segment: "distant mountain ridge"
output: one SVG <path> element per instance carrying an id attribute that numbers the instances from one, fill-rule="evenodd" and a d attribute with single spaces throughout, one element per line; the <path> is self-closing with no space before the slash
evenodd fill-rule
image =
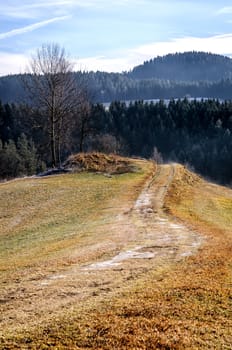
<path id="1" fill-rule="evenodd" d="M 228 57 L 216 54 L 192 51 L 183 53 L 169 54 L 165 56 L 155 58 L 145 62 L 141 65 L 134 67 L 128 76 L 134 79 L 151 79 L 153 78 L 158 79 L 180 81 L 216 81 L 224 79 L 232 79 L 232 59 Z"/>
<path id="2" fill-rule="evenodd" d="M 177 53 L 151 59 L 138 66 L 134 67 L 131 71 L 122 73 L 92 72 L 75 72 L 74 74 L 78 82 L 81 80 L 91 91 L 91 95 L 94 102 L 109 102 L 117 100 L 139 100 L 181 98 L 185 96 L 198 97 L 205 97 L 227 99 L 232 99 L 232 59 L 225 56 L 210 53 L 194 52 Z M 10 102 L 19 103 L 27 99 L 21 83 L 21 75 L 9 75 L 11 76 L 0 77 L 0 100 L 5 103 Z"/>

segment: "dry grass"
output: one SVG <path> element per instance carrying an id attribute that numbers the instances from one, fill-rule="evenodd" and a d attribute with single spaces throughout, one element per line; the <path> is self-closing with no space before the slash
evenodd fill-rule
<path id="1" fill-rule="evenodd" d="M 228 189 L 206 183 L 180 166 L 175 166 L 175 176 L 168 193 L 165 204 L 167 212 L 203 234 L 206 238 L 204 245 L 197 255 L 181 261 L 177 264 L 148 272 L 129 282 L 117 293 L 109 293 L 80 305 L 73 305 L 57 318 L 50 322 L 32 329 L 21 330 L 15 335 L 6 334 L 1 340 L 3 349 L 121 349 L 231 349 L 232 339 L 232 258 L 231 254 L 232 248 L 232 192 Z M 144 179 L 144 175 L 132 174 L 134 175 L 123 175 L 109 191 L 108 196 L 115 194 L 116 198 L 127 201 L 133 199 L 132 189 L 138 189 Z M 93 181 L 93 175 L 78 175 L 78 181 L 89 181 Z M 98 178 L 97 183 L 107 187 L 106 182 L 113 179 Z M 68 175 L 64 180 L 77 181 L 76 175 Z M 44 180 L 55 182 L 57 187 L 56 178 Z M 96 193 L 94 189 L 96 182 L 89 189 Z M 98 203 L 103 203 L 102 197 Z M 87 214 L 86 220 L 90 219 Z"/>
<path id="2" fill-rule="evenodd" d="M 44 264 L 52 264 L 53 257 L 57 258 L 57 254 L 61 257 L 67 255 L 67 250 L 87 243 L 85 238 L 91 231 L 91 239 L 104 240 L 104 236 L 95 237 L 95 228 L 111 218 L 112 211 L 116 216 L 117 210 L 124 201 L 127 209 L 127 199 L 133 201 L 136 197 L 140 187 L 147 175 L 142 169 L 138 170 L 143 164 L 139 161 L 134 161 L 133 166 L 137 168 L 137 172 L 133 174 L 129 172 L 123 175 L 107 177 L 89 173 L 72 174 L 42 178 L 23 179 L 0 185 L 0 238 L 0 271 L 6 275 L 16 272 L 21 268 Z M 86 156 L 80 155 L 88 164 L 95 164 L 96 156 L 90 155 Z M 99 163 L 104 163 L 106 159 L 98 154 Z M 89 161 L 89 157 L 94 157 L 94 162 Z M 112 165 L 111 169 L 116 169 L 118 165 Z M 112 208 L 108 212 L 103 208 Z M 99 169 L 103 170 L 103 166 L 99 165 Z M 117 157 L 112 158 L 117 163 Z M 127 160 L 123 161 L 128 164 Z"/>
<path id="3" fill-rule="evenodd" d="M 90 153 L 80 153 L 72 155 L 68 158 L 63 167 L 70 169 L 75 172 L 85 171 L 94 172 L 98 172 L 112 174 L 118 174 L 134 172 L 138 170 L 137 166 L 136 166 L 135 162 L 128 158 L 124 158 L 117 155 L 112 154 L 108 155 L 102 153 L 96 152 Z"/>

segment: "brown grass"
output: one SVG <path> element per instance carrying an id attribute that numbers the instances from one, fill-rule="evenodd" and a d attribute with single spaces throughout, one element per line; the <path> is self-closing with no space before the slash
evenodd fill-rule
<path id="1" fill-rule="evenodd" d="M 80 153 L 72 155 L 68 158 L 63 167 L 70 169 L 74 172 L 87 171 L 94 172 L 98 172 L 110 174 L 119 174 L 138 171 L 138 169 L 134 162 L 131 159 L 118 156 L 113 154 L 107 155 L 102 153 L 96 152 L 90 153 Z"/>
<path id="2" fill-rule="evenodd" d="M 14 335 L 6 335 L 1 338 L 2 349 L 146 349 L 231 349 L 232 339 L 232 253 L 232 194 L 231 190 L 205 182 L 182 167 L 176 165 L 174 179 L 169 189 L 165 204 L 166 209 L 169 214 L 177 218 L 204 235 L 205 241 L 204 245 L 198 254 L 181 261 L 177 264 L 148 272 L 142 275 L 124 286 L 118 294 L 112 293 L 106 294 L 101 298 L 92 299 L 90 303 L 74 305 L 52 322 L 42 325 L 37 328 L 22 330 Z"/>

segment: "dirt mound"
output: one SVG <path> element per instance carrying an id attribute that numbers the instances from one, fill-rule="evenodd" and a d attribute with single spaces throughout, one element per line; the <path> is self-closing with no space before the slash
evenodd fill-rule
<path id="1" fill-rule="evenodd" d="M 72 155 L 68 158 L 64 164 L 64 169 L 68 169 L 74 172 L 88 171 L 93 172 L 97 172 L 111 174 L 120 174 L 130 172 L 134 172 L 138 170 L 138 168 L 131 159 L 126 158 L 111 154 L 107 155 L 102 153 L 94 152 L 92 153 L 80 153 Z"/>

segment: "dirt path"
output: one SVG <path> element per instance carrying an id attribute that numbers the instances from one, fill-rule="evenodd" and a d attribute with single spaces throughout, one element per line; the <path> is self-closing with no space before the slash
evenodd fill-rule
<path id="1" fill-rule="evenodd" d="M 164 165 L 159 167 L 156 176 L 148 181 L 145 186 L 134 205 L 130 214 L 124 219 L 130 227 L 134 227 L 134 234 L 127 241 L 128 250 L 124 249 L 110 259 L 94 263 L 85 267 L 85 270 L 100 270 L 109 269 L 118 266 L 128 265 L 128 260 L 133 259 L 143 259 L 138 261 L 133 261 L 131 268 L 146 265 L 145 259 L 151 259 L 165 256 L 165 260 L 174 259 L 178 260 L 184 257 L 192 255 L 201 244 L 203 239 L 197 233 L 193 232 L 183 225 L 174 221 L 166 215 L 163 210 L 164 199 L 168 188 L 173 178 L 175 170 L 175 165 Z"/>
<path id="2" fill-rule="evenodd" d="M 163 210 L 164 197 L 175 173 L 175 165 L 161 165 L 153 178 L 149 179 L 130 211 L 116 216 L 114 221 L 104 227 L 109 232 L 104 243 L 97 243 L 75 253 L 81 257 L 78 264 L 71 265 L 61 271 L 45 277 L 35 279 L 30 276 L 13 291 L 2 297 L 3 312 L 1 318 L 1 329 L 7 328 L 13 332 L 17 329 L 30 324 L 32 326 L 40 322 L 46 322 L 62 314 L 66 308 L 71 308 L 73 304 L 93 303 L 103 298 L 110 293 L 114 295 L 125 287 L 133 284 L 135 280 L 144 275 L 147 271 L 171 264 L 195 253 L 203 241 L 201 236 L 166 215 Z M 101 260 L 93 260 L 94 254 L 90 254 L 90 260 L 86 262 L 86 258 L 90 251 L 95 252 L 102 249 L 104 253 Z M 81 260 L 84 255 L 85 259 Z"/>

